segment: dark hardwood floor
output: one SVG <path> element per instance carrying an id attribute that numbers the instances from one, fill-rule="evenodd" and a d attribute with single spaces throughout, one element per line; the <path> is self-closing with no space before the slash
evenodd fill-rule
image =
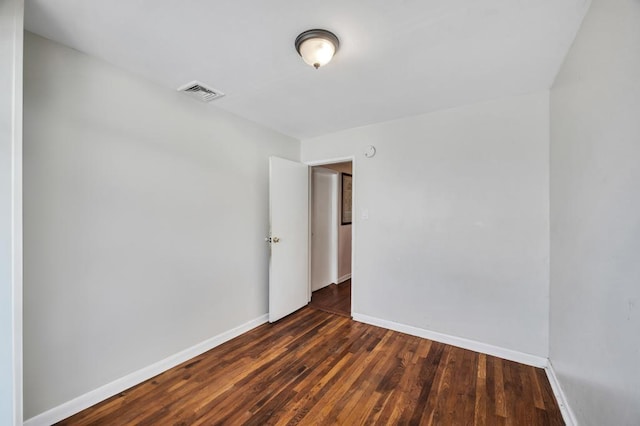
<path id="1" fill-rule="evenodd" d="M 337 285 L 336 284 L 332 284 L 312 293 L 312 298 L 309 306 L 313 308 L 348 317 L 351 318 L 351 280 L 349 279 Z"/>
<path id="2" fill-rule="evenodd" d="M 544 370 L 356 322 L 344 317 L 306 307 L 274 324 L 266 324 L 61 422 L 65 425 L 312 425 L 359 425 L 364 424 L 445 425 L 564 425 Z"/>

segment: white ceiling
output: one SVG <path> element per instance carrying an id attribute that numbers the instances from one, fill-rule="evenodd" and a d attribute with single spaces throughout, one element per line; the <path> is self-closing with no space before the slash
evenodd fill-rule
<path id="1" fill-rule="evenodd" d="M 521 94 L 549 88 L 588 8 L 588 0 L 269 0 L 26 0 L 26 29 L 136 73 L 172 89 L 196 79 L 225 92 L 226 96 L 202 108 L 222 108 L 286 134 L 302 139 L 353 127 L 485 100 Z M 333 62 L 316 71 L 304 63 L 293 48 L 294 40 L 299 33 L 310 28 L 326 28 L 339 36 L 342 45 Z"/>

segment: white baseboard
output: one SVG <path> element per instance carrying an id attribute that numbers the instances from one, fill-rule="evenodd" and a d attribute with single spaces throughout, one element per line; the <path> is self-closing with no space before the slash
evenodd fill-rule
<path id="1" fill-rule="evenodd" d="M 542 368 L 546 368 L 548 362 L 547 358 L 500 347 L 468 339 L 441 333 L 389 321 L 361 314 L 353 313 L 352 316 L 354 320 L 415 336 L 424 338 L 478 352 L 494 356 L 532 366 Z"/>
<path id="2" fill-rule="evenodd" d="M 575 416 L 575 415 L 569 405 L 564 392 L 556 375 L 550 359 L 545 370 L 552 389 L 557 401 L 564 420 L 567 426 L 579 426 Z"/>
<path id="3" fill-rule="evenodd" d="M 268 315 L 265 314 L 253 320 L 213 337 L 162 360 L 141 369 L 60 405 L 25 421 L 23 426 L 49 426 L 106 399 L 178 365 L 230 340 L 268 321 Z"/>
<path id="4" fill-rule="evenodd" d="M 339 284 L 351 278 L 351 273 L 344 275 L 343 276 L 338 278 L 337 283 L 338 284 Z"/>

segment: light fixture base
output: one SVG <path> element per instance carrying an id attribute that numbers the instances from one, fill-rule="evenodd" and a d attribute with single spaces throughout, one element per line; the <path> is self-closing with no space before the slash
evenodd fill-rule
<path id="1" fill-rule="evenodd" d="M 296 50 L 306 63 L 312 66 L 316 69 L 328 63 L 338 50 L 340 42 L 337 36 L 331 32 L 323 29 L 313 29 L 304 32 L 298 35 L 294 43 Z M 318 39 L 330 43 L 333 47 L 333 51 L 328 58 L 323 61 L 318 57 L 316 61 L 315 58 L 310 59 L 303 46 L 305 42 Z"/>

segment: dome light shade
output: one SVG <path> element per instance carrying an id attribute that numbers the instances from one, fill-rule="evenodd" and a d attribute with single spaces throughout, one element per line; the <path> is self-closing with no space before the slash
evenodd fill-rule
<path id="1" fill-rule="evenodd" d="M 339 45 L 339 40 L 334 34 L 328 31 L 320 29 L 315 29 L 303 32 L 295 39 L 295 46 L 297 51 L 305 62 L 317 69 L 329 63 L 338 49 Z"/>

